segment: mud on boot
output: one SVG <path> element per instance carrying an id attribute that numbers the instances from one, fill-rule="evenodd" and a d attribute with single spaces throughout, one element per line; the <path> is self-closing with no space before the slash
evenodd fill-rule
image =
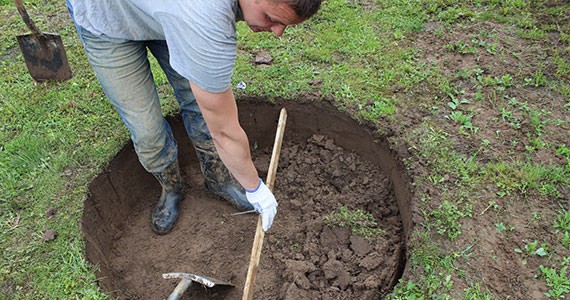
<path id="1" fill-rule="evenodd" d="M 229 172 L 219 156 L 215 147 L 211 134 L 195 100 L 181 105 L 184 124 L 189 137 L 196 151 L 200 164 L 201 170 L 205 178 L 204 184 L 206 189 L 227 201 L 239 210 L 245 211 L 254 209 L 247 199 L 243 188 Z"/>
<path id="2" fill-rule="evenodd" d="M 212 140 L 211 139 L 206 141 L 193 141 L 200 164 L 202 172 L 205 178 L 205 182 L 204 183 L 207 190 L 221 197 L 230 203 L 239 210 L 246 211 L 254 209 L 250 202 L 246 198 L 245 190 L 230 173 L 219 156 Z"/>
<path id="3" fill-rule="evenodd" d="M 152 220 L 151 224 L 154 231 L 159 234 L 166 234 L 172 229 L 179 215 L 180 209 L 180 203 L 184 197 L 184 187 L 182 181 L 177 160 L 161 172 L 152 173 L 154 177 L 158 180 L 162 187 L 162 192 L 159 200 L 153 209 L 152 214 Z"/>

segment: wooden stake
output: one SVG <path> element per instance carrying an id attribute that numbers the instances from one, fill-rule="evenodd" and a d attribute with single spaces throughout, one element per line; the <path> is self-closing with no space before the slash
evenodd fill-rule
<path id="1" fill-rule="evenodd" d="M 264 235 L 261 216 L 258 217 L 258 218 L 255 236 L 253 244 L 251 256 L 242 299 L 245 300 L 251 300 L 253 296 L 255 278 L 259 267 L 260 257 L 262 250 Z M 266 184 L 270 190 L 273 190 L 279 157 L 281 149 L 285 126 L 287 117 L 287 113 L 285 108 L 281 108 L 280 114 L 270 163 L 267 177 Z"/>

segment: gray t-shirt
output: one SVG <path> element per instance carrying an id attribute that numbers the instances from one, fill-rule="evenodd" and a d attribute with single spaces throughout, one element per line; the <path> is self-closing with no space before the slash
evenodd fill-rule
<path id="1" fill-rule="evenodd" d="M 242 16 L 236 0 L 69 0 L 73 12 L 74 20 L 77 25 L 93 34 L 106 39 L 118 41 L 125 40 L 166 40 L 169 49 L 171 66 L 180 74 L 204 89 L 211 92 L 223 92 L 229 87 L 236 56 L 236 31 L 235 24 Z"/>

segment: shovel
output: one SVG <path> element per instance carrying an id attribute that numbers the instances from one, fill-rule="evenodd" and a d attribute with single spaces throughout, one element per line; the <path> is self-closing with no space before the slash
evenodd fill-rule
<path id="1" fill-rule="evenodd" d="M 13 0 L 24 22 L 32 32 L 32 34 L 19 35 L 16 37 L 25 60 L 29 72 L 33 79 L 39 82 L 50 80 L 66 80 L 72 77 L 72 73 L 69 66 L 65 50 L 60 36 L 55 34 L 45 33 L 41 33 L 29 16 L 21 0 Z"/>
<path id="2" fill-rule="evenodd" d="M 228 282 L 223 281 L 194 274 L 188 273 L 166 273 L 162 275 L 164 279 L 182 279 L 178 284 L 174 290 L 169 296 L 166 300 L 178 300 L 183 294 L 190 286 L 193 282 L 197 282 L 209 288 L 211 288 L 217 285 L 220 286 L 229 286 L 233 287 L 234 285 Z"/>

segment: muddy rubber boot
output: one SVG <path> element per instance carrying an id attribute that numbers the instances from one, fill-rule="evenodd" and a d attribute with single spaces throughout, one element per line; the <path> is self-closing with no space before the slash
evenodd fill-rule
<path id="1" fill-rule="evenodd" d="M 244 189 L 230 173 L 222 161 L 217 152 L 212 139 L 204 141 L 193 141 L 194 146 L 200 163 L 201 170 L 205 178 L 205 182 L 204 183 L 207 190 L 221 197 L 230 203 L 239 210 L 246 211 L 254 209 L 250 202 L 247 200 Z"/>
<path id="2" fill-rule="evenodd" d="M 184 190 L 179 168 L 178 161 L 176 161 L 168 166 L 164 171 L 156 173 L 152 173 L 154 177 L 158 180 L 162 187 L 162 192 L 159 200 L 152 212 L 152 229 L 159 234 L 166 234 L 172 229 L 178 217 L 180 210 L 179 206 L 184 196 Z"/>

